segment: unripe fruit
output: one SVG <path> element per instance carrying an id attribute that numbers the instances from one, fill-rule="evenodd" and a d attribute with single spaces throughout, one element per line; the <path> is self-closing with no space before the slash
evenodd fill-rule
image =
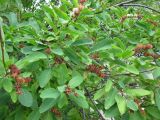
<path id="1" fill-rule="evenodd" d="M 79 8 L 80 11 L 84 9 L 84 5 L 80 4 L 78 8 Z"/>
<path id="2" fill-rule="evenodd" d="M 78 16 L 80 12 L 79 8 L 73 8 L 73 15 L 74 15 Z"/>

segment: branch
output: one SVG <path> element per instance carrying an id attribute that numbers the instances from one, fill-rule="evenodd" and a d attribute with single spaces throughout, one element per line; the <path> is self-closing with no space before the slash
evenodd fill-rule
<path id="1" fill-rule="evenodd" d="M 148 6 L 140 4 L 123 4 L 119 6 L 128 6 L 141 7 L 151 10 L 160 14 L 160 11 L 158 11 Z"/>
<path id="2" fill-rule="evenodd" d="M 105 10 L 106 12 L 106 10 L 110 10 L 111 7 L 124 6 L 128 6 L 141 7 L 151 10 L 160 14 L 160 11 L 156 10 L 155 9 L 145 5 L 139 4 L 127 4 L 130 3 L 138 1 L 136 0 L 128 0 L 130 1 L 125 1 L 114 5 L 106 9 Z M 103 12 L 104 10 L 103 10 L 101 11 L 95 13 L 95 14 L 99 14 Z"/>
<path id="3" fill-rule="evenodd" d="M 4 44 L 2 34 L 2 27 L 0 25 L 0 42 L 2 55 L 2 61 L 6 74 L 7 74 L 6 66 L 5 63 L 4 50 Z"/>
<path id="4" fill-rule="evenodd" d="M 137 0 L 128 0 L 130 1 L 126 1 L 113 5 L 112 7 L 120 6 L 124 4 L 135 2 Z"/>
<path id="5" fill-rule="evenodd" d="M 105 10 L 110 10 L 111 7 L 122 6 L 124 4 L 135 2 L 137 0 L 128 0 L 130 1 L 125 1 L 114 5 L 112 6 Z M 101 11 L 95 13 L 95 14 L 99 14 L 103 12 L 103 10 Z"/>
<path id="6" fill-rule="evenodd" d="M 84 109 L 82 109 L 83 116 L 83 120 L 86 120 L 86 115 Z"/>
<path id="7" fill-rule="evenodd" d="M 92 98 L 91 94 L 90 93 L 86 87 L 84 85 L 84 88 L 90 100 L 94 106 L 99 115 L 101 119 L 101 120 L 105 120 L 105 119 L 97 107 L 96 104 Z"/>

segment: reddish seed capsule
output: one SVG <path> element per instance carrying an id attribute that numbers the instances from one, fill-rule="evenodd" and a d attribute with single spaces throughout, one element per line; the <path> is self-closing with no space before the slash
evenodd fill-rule
<path id="1" fill-rule="evenodd" d="M 148 57 L 146 56 L 150 56 L 150 53 L 146 52 L 145 51 L 144 56 Z"/>
<path id="2" fill-rule="evenodd" d="M 31 82 L 32 79 L 29 77 L 25 78 L 24 77 L 24 82 L 27 83 Z"/>
<path id="3" fill-rule="evenodd" d="M 78 1 L 82 4 L 88 0 L 80 0 Z"/>
<path id="4" fill-rule="evenodd" d="M 99 77 L 104 78 L 106 77 L 106 74 L 105 73 L 101 73 L 100 72 Z"/>
<path id="5" fill-rule="evenodd" d="M 66 89 L 65 88 L 65 92 L 68 96 L 72 91 L 72 90 L 68 85 Z"/>
<path id="6" fill-rule="evenodd" d="M 75 91 L 74 96 L 76 96 L 77 98 L 78 95 Z"/>
<path id="7" fill-rule="evenodd" d="M 60 111 L 56 108 L 52 108 L 51 111 L 58 117 L 62 116 L 61 115 Z"/>
<path id="8" fill-rule="evenodd" d="M 24 48 L 25 46 L 23 44 L 19 44 L 19 48 Z"/>
<path id="9" fill-rule="evenodd" d="M 16 93 L 20 95 L 22 94 L 21 88 L 16 88 Z"/>
<path id="10" fill-rule="evenodd" d="M 154 47 L 150 44 L 146 44 L 145 47 L 145 49 L 152 49 Z"/>
<path id="11" fill-rule="evenodd" d="M 160 58 L 160 55 L 152 53 L 151 56 L 155 59 L 156 59 Z"/>
<path id="12" fill-rule="evenodd" d="M 47 54 L 51 54 L 51 50 L 52 49 L 48 48 L 46 49 L 45 50 L 46 55 Z"/>
<path id="13" fill-rule="evenodd" d="M 57 57 L 57 55 L 54 59 L 55 64 L 60 64 L 64 62 L 64 59 L 60 57 Z"/>

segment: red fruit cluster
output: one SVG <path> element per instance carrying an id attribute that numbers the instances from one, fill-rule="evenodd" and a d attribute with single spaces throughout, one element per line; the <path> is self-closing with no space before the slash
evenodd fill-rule
<path id="1" fill-rule="evenodd" d="M 138 44 L 135 49 L 136 52 L 137 50 L 137 52 L 143 49 L 144 50 L 152 49 L 154 47 L 150 44 Z"/>
<path id="2" fill-rule="evenodd" d="M 79 0 L 79 3 L 83 4 L 84 3 L 88 0 Z"/>
<path id="3" fill-rule="evenodd" d="M 68 94 L 74 93 L 74 97 L 75 95 L 77 98 L 78 94 L 79 93 L 77 93 L 68 86 L 67 86 L 65 90 L 65 94 L 70 95 Z"/>
<path id="4" fill-rule="evenodd" d="M 95 60 L 99 58 L 99 55 L 98 54 L 94 54 L 90 56 L 92 57 L 91 58 Z"/>
<path id="5" fill-rule="evenodd" d="M 56 108 L 52 108 L 51 110 L 57 117 L 61 117 L 61 112 Z"/>
<path id="6" fill-rule="evenodd" d="M 136 55 L 147 51 L 148 50 L 153 48 L 154 47 L 150 44 L 138 44 L 134 50 L 134 55 Z"/>
<path id="7" fill-rule="evenodd" d="M 160 55 L 153 53 L 146 52 L 145 51 L 144 56 L 148 57 L 149 56 L 155 59 L 156 59 L 160 58 Z"/>
<path id="8" fill-rule="evenodd" d="M 144 44 L 139 44 L 139 46 L 138 44 L 134 50 L 135 54 L 134 52 L 135 55 L 142 53 L 145 53 L 143 54 L 145 57 L 149 57 L 149 56 L 155 59 L 156 59 L 160 58 L 160 55 L 153 53 L 149 53 L 148 50 L 153 48 L 154 47 L 150 44 L 148 44 L 142 45 Z"/>
<path id="9" fill-rule="evenodd" d="M 21 71 L 18 69 L 16 65 L 12 65 L 8 68 L 10 69 L 10 73 L 11 77 L 15 79 L 16 81 L 15 86 L 17 94 L 22 94 L 21 87 L 22 84 L 24 83 L 28 83 L 32 80 L 31 79 L 30 77 L 26 77 L 26 78 L 20 76 Z"/>
<path id="10" fill-rule="evenodd" d="M 98 75 L 99 77 L 104 78 L 107 76 L 106 74 L 101 71 L 104 69 L 104 66 L 98 66 L 94 64 L 92 64 L 88 66 L 87 69 L 89 71 Z"/>
<path id="11" fill-rule="evenodd" d="M 16 78 L 21 72 L 17 67 L 16 65 L 12 65 L 8 68 L 10 69 L 10 73 L 13 78 Z"/>
<path id="12" fill-rule="evenodd" d="M 56 56 L 55 58 L 54 56 L 54 60 L 55 64 L 62 64 L 64 61 L 65 60 L 61 57 Z"/>
<path id="13" fill-rule="evenodd" d="M 46 55 L 47 54 L 51 54 L 51 50 L 52 49 L 48 48 L 46 49 L 45 50 Z"/>
<path id="14" fill-rule="evenodd" d="M 19 48 L 24 48 L 25 47 L 24 44 L 19 44 Z"/>

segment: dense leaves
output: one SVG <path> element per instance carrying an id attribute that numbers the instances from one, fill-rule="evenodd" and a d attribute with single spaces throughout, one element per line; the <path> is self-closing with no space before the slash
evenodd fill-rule
<path id="1" fill-rule="evenodd" d="M 112 118 L 116 120 L 160 120 L 160 36 L 159 1 L 155 0 L 142 1 L 140 0 L 130 0 L 126 1 L 118 0 L 59 0 L 55 1 L 51 0 L 47 2 L 43 0 L 38 1 L 34 0 L 0 0 L 0 113 L 1 119 L 8 120 L 18 120 L 22 119 L 27 120 L 59 120 L 63 119 L 72 120 L 94 120 Z"/>

